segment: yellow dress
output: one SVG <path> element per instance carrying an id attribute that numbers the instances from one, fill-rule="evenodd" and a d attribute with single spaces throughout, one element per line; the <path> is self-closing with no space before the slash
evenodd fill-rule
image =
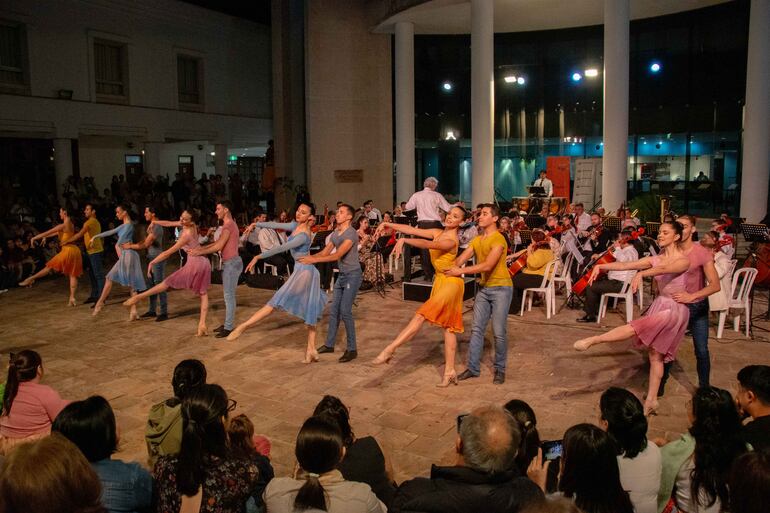
<path id="1" fill-rule="evenodd" d="M 464 331 L 462 319 L 462 307 L 464 288 L 464 280 L 460 277 L 447 277 L 443 272 L 453 267 L 457 254 L 458 242 L 450 252 L 430 249 L 431 262 L 436 271 L 430 297 L 417 311 L 416 313 L 422 316 L 429 322 L 455 333 L 460 333 Z"/>
<path id="2" fill-rule="evenodd" d="M 61 232 L 58 234 L 61 248 L 59 253 L 46 263 L 46 267 L 50 268 L 68 276 L 80 277 L 83 273 L 81 250 L 75 244 L 65 244 L 67 240 L 73 236 L 75 232 Z"/>

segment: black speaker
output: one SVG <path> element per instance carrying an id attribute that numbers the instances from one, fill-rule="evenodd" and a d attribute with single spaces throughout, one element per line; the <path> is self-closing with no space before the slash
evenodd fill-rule
<path id="1" fill-rule="evenodd" d="M 414 282 L 402 282 L 402 296 L 405 301 L 425 302 L 429 299 L 433 283 L 421 281 Z M 473 278 L 465 277 L 464 280 L 465 284 L 464 288 L 463 301 L 473 298 L 475 296 L 476 288 L 476 283 Z"/>

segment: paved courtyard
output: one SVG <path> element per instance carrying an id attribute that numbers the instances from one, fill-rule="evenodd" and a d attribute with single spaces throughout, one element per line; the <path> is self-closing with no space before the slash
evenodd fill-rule
<path id="1" fill-rule="evenodd" d="M 510 316 L 507 382 L 502 386 L 493 386 L 488 333 L 481 378 L 445 389 L 435 388 L 443 373 L 442 333 L 429 325 L 386 366 L 373 368 L 368 363 L 410 319 L 419 304 L 402 301 L 400 285 L 388 291 L 385 299 L 372 292 L 360 294 L 355 308 L 360 358 L 348 364 L 337 364 L 339 353 L 323 355 L 320 364 L 302 365 L 306 331 L 302 323 L 286 314 L 277 313 L 233 343 L 211 337 L 195 338 L 198 300 L 185 290 L 169 293 L 171 320 L 160 324 L 150 321 L 127 322 L 128 313 L 120 304 L 128 294 L 118 286 L 100 316 L 94 319 L 88 306 L 66 307 L 66 283 L 60 278 L 40 281 L 31 289 L 15 289 L 0 296 L 0 352 L 5 359 L 9 351 L 32 347 L 43 355 L 46 381 L 68 399 L 80 399 L 95 393 L 107 397 L 116 412 L 121 432 L 119 459 L 146 461 L 143 430 L 149 406 L 171 396 L 170 378 L 175 364 L 183 358 L 198 358 L 206 363 L 210 382 L 220 383 L 238 403 L 236 413 L 248 413 L 258 431 L 273 441 L 272 459 L 278 475 L 288 475 L 294 465 L 293 444 L 298 428 L 324 394 L 335 394 L 352 408 L 352 424 L 357 436 L 375 435 L 394 463 L 397 481 L 428 473 L 431 463 L 452 463 L 456 416 L 479 405 L 519 398 L 531 403 L 537 414 L 539 431 L 544 439 L 560 438 L 566 428 L 578 422 L 597 422 L 599 394 L 610 385 L 628 387 L 640 397 L 646 386 L 645 356 L 624 343 L 596 347 L 585 354 L 572 350 L 572 341 L 623 322 L 620 312 L 611 312 L 601 325 L 577 325 L 578 311 L 563 308 L 554 318 L 546 321 L 543 308 L 535 308 L 523 317 Z M 770 363 L 768 333 L 757 331 L 754 341 L 732 332 L 730 320 L 722 340 L 711 339 L 712 384 L 733 390 L 736 372 L 747 363 Z M 658 415 L 651 419 L 651 436 L 674 436 L 686 429 L 685 401 L 697 382 L 690 337 L 686 339 Z M 239 286 L 237 321 L 242 321 L 270 298 L 272 292 Z M 210 330 L 221 324 L 225 313 L 220 285 L 214 285 L 210 291 L 212 302 L 207 322 Z M 464 319 L 467 332 L 459 337 L 458 371 L 464 368 L 470 331 L 472 301 L 467 301 Z M 757 295 L 756 312 L 767 311 L 766 291 Z M 319 328 L 319 341 L 326 335 L 326 316 Z M 86 280 L 81 280 L 80 299 L 85 297 Z"/>

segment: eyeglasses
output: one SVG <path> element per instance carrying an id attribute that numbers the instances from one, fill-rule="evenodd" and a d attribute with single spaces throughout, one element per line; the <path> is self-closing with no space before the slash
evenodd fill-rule
<path id="1" fill-rule="evenodd" d="M 237 401 L 236 401 L 233 399 L 228 399 L 228 405 L 226 410 L 228 413 L 233 411 L 236 409 L 237 405 Z"/>

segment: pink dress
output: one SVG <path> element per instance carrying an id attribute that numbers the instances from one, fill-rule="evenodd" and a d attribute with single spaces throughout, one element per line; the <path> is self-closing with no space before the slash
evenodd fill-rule
<path id="1" fill-rule="evenodd" d="M 678 274 L 665 274 L 654 276 L 658 286 L 659 294 L 645 313 L 641 318 L 631 321 L 630 325 L 636 333 L 635 346 L 641 348 L 651 348 L 664 356 L 664 362 L 669 362 L 675 359 L 677 351 L 685 333 L 689 320 L 689 309 L 686 304 L 678 303 L 670 297 L 673 293 L 686 292 L 686 273 Z M 660 265 L 660 257 L 652 257 L 653 268 Z"/>
<path id="2" fill-rule="evenodd" d="M 167 277 L 164 281 L 169 288 L 176 289 L 189 289 L 196 294 L 201 295 L 205 294 L 210 286 L 211 276 L 211 266 L 209 260 L 206 256 L 192 256 L 188 254 L 184 266 Z M 185 232 L 186 241 L 183 247 L 184 250 L 191 249 L 196 249 L 201 247 L 196 237 L 189 235 Z"/>

